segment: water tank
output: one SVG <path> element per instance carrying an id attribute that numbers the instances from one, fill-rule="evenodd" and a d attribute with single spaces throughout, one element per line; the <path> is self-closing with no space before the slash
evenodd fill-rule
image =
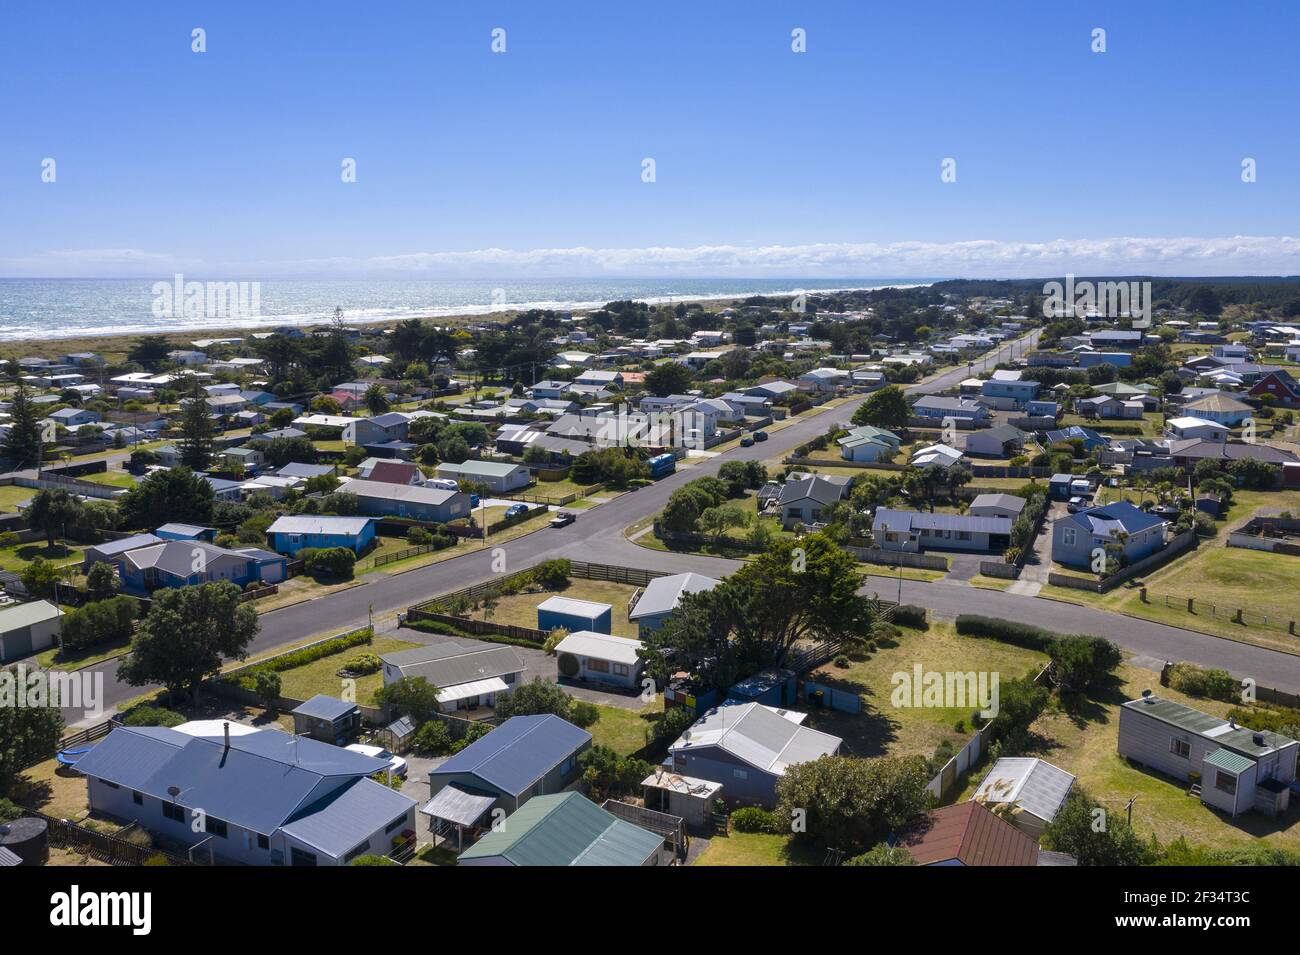
<path id="1" fill-rule="evenodd" d="M 31 817 L 25 817 L 0 825 L 0 844 L 21 858 L 24 866 L 37 866 L 46 864 L 48 860 L 48 842 L 47 823 L 43 820 Z"/>

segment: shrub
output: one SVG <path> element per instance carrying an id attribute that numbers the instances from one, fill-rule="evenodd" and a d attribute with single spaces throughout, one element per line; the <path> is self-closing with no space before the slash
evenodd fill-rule
<path id="1" fill-rule="evenodd" d="M 567 717 L 568 721 L 581 728 L 586 728 L 597 722 L 600 717 L 599 708 L 594 704 L 584 701 L 575 700 Z"/>
<path id="2" fill-rule="evenodd" d="M 1204 669 L 1189 663 L 1181 662 L 1170 668 L 1168 675 L 1168 684 L 1170 688 L 1187 695 L 1221 700 L 1235 703 L 1240 697 L 1240 684 L 1227 672 L 1220 669 Z"/>
<path id="3" fill-rule="evenodd" d="M 439 755 L 449 751 L 452 741 L 448 727 L 443 723 L 437 720 L 431 720 L 421 725 L 414 736 L 412 743 L 414 750 L 420 755 L 426 756 Z"/>
<path id="4" fill-rule="evenodd" d="M 120 595 L 108 599 L 95 601 L 65 614 L 62 623 L 62 643 L 64 650 L 79 651 L 92 647 L 129 639 L 133 631 L 138 603 L 131 597 Z"/>
<path id="5" fill-rule="evenodd" d="M 141 727 L 174 727 L 186 722 L 186 717 L 179 713 L 165 708 L 148 705 L 139 705 L 129 710 L 123 717 L 121 722 L 124 726 Z"/>
<path id="6" fill-rule="evenodd" d="M 247 689 L 255 690 L 256 673 L 266 670 L 280 672 L 309 664 L 325 657 L 336 654 L 360 645 L 372 643 L 373 632 L 367 628 L 346 636 L 332 639 L 316 645 L 287 653 L 261 663 L 239 675 L 238 682 Z"/>
<path id="7" fill-rule="evenodd" d="M 370 867 L 395 866 L 399 864 L 388 857 L 372 854 L 367 854 L 355 858 L 349 866 Z"/>
<path id="8" fill-rule="evenodd" d="M 366 652 L 353 657 L 344 664 L 344 669 L 354 674 L 364 675 L 378 672 L 382 667 L 382 661 L 378 655 Z"/>
<path id="9" fill-rule="evenodd" d="M 282 688 L 282 681 L 279 673 L 271 670 L 260 670 L 253 676 L 254 690 L 269 706 L 280 697 Z"/>
<path id="10" fill-rule="evenodd" d="M 532 569 L 532 581 L 544 590 L 560 590 L 567 586 L 571 572 L 571 562 L 567 559 L 553 559 L 542 562 Z"/>
<path id="11" fill-rule="evenodd" d="M 492 726 L 481 722 L 473 722 L 467 728 L 464 736 L 452 742 L 449 748 L 453 755 L 457 753 L 492 730 Z"/>
<path id="12" fill-rule="evenodd" d="M 834 666 L 841 669 L 846 669 L 850 667 L 851 663 L 848 656 L 844 654 L 839 654 L 832 661 Z"/>
<path id="13" fill-rule="evenodd" d="M 737 832 L 752 833 L 780 834 L 782 830 L 779 820 L 774 813 L 759 807 L 743 807 L 731 813 L 730 818 L 732 826 Z"/>
<path id="14" fill-rule="evenodd" d="M 320 549 L 305 549 L 299 553 L 304 561 L 304 570 L 311 575 L 343 580 L 352 579 L 356 557 L 353 551 L 343 547 Z"/>
<path id="15" fill-rule="evenodd" d="M 407 543 L 413 546 L 422 546 L 430 544 L 433 538 L 433 534 L 425 528 L 417 525 L 410 528 L 407 533 L 406 537 Z"/>
<path id="16" fill-rule="evenodd" d="M 925 630 L 928 626 L 927 612 L 926 608 L 914 605 L 903 604 L 895 607 L 892 617 L 892 623 L 899 626 L 905 626 Z"/>

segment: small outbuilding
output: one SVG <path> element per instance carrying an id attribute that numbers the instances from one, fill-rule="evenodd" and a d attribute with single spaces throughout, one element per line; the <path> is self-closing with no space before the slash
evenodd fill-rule
<path id="1" fill-rule="evenodd" d="M 661 767 L 643 781 L 644 801 L 647 808 L 680 817 L 689 828 L 699 831 L 710 828 L 716 803 L 722 794 L 723 783 L 681 775 Z"/>
<path id="2" fill-rule="evenodd" d="M 638 685 L 645 664 L 638 652 L 642 647 L 642 641 L 593 631 L 582 630 L 568 634 L 555 648 L 559 673 L 566 678 L 615 684 L 622 687 L 632 688 Z"/>
<path id="3" fill-rule="evenodd" d="M 55 645 L 60 640 L 62 611 L 58 607 L 46 600 L 38 600 L 0 610 L 0 661 L 19 659 Z"/>
<path id="4" fill-rule="evenodd" d="M 571 632 L 588 631 L 599 634 L 610 634 L 612 622 L 612 605 L 559 596 L 552 596 L 537 606 L 538 629 L 548 631 L 558 628 L 563 628 Z"/>
<path id="5" fill-rule="evenodd" d="M 1075 782 L 1073 775 L 1039 758 L 1005 757 L 997 760 L 974 794 L 973 800 L 994 809 L 1005 805 L 1010 811 L 1002 816 L 1032 838 L 1038 839 L 1064 805 Z"/>
<path id="6" fill-rule="evenodd" d="M 343 745 L 355 736 L 361 725 L 359 705 L 318 693 L 292 711 L 295 735 L 300 735 L 335 745 Z"/>

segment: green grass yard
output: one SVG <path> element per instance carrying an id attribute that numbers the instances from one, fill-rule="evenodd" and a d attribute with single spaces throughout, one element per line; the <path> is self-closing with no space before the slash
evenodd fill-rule
<path id="1" fill-rule="evenodd" d="M 414 648 L 420 645 L 393 638 L 377 637 L 368 645 L 360 645 L 320 659 L 308 664 L 280 672 L 282 692 L 285 697 L 306 700 L 317 694 L 339 696 L 342 690 L 342 678 L 336 674 L 346 661 L 362 653 L 372 653 L 377 655 Z M 372 705 L 374 692 L 384 684 L 382 671 L 356 679 L 356 702 L 365 705 Z"/>
<path id="2" fill-rule="evenodd" d="M 603 603 L 611 605 L 611 631 L 614 635 L 633 637 L 637 636 L 637 626 L 627 619 L 627 603 L 637 588 L 630 585 L 574 578 L 564 590 L 553 592 L 528 592 L 500 598 L 490 618 L 486 617 L 481 606 L 470 611 L 468 615 L 475 619 L 489 619 L 494 623 L 533 628 L 537 628 L 537 605 L 552 596 Z"/>
<path id="3" fill-rule="evenodd" d="M 597 705 L 600 715 L 599 721 L 587 728 L 593 737 L 593 744 L 609 747 L 622 756 L 629 756 L 643 749 L 646 744 L 646 731 L 652 724 L 655 717 L 663 711 L 663 696 L 657 696 L 655 700 L 636 711 L 620 707 Z"/>
<path id="4" fill-rule="evenodd" d="M 732 831 L 728 834 L 713 836 L 709 846 L 693 864 L 701 866 L 780 866 L 795 865 L 808 866 L 821 864 L 824 854 L 819 850 L 796 843 L 791 835 L 775 835 Z"/>

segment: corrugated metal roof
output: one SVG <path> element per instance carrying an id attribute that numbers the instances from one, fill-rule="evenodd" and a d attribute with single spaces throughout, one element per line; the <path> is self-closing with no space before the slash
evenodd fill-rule
<path id="1" fill-rule="evenodd" d="M 358 846 L 361 840 L 382 829 L 403 815 L 415 805 L 415 801 L 383 784 L 367 778 L 360 778 L 301 809 L 281 827 L 283 832 L 331 856 L 342 857 Z"/>
<path id="2" fill-rule="evenodd" d="M 1074 776 L 1040 759 L 1034 758 L 1001 758 L 994 765 L 972 798 L 984 804 L 1011 803 L 1045 821 L 1051 822 L 1068 797 L 1075 780 Z"/>
<path id="3" fill-rule="evenodd" d="M 19 605 L 0 611 L 0 634 L 8 632 L 60 617 L 63 613 L 58 607 L 45 600 L 39 600 Z"/>
<path id="4" fill-rule="evenodd" d="M 636 620 L 643 617 L 668 613 L 676 608 L 683 595 L 709 590 L 721 583 L 717 579 L 689 572 L 652 579 L 645 587 L 632 612 L 628 615 L 630 620 Z"/>
<path id="5" fill-rule="evenodd" d="M 22 863 L 22 858 L 4 846 L 0 846 L 0 867 L 11 867 L 20 866 Z"/>
<path id="6" fill-rule="evenodd" d="M 1040 849 L 1035 840 L 976 802 L 967 802 L 927 812 L 921 824 L 901 842 L 919 865 L 927 865 L 956 860 L 967 866 L 1036 866 Z"/>
<path id="7" fill-rule="evenodd" d="M 472 826 L 477 822 L 496 800 L 497 796 L 471 792 L 451 783 L 441 789 L 419 812 L 463 826 Z"/>
<path id="8" fill-rule="evenodd" d="M 438 702 L 443 704 L 482 695 L 509 691 L 508 685 L 498 677 L 492 677 L 487 679 L 460 684 L 444 689 L 440 689 L 437 695 Z"/>
<path id="9" fill-rule="evenodd" d="M 451 641 L 439 644 L 381 655 L 385 663 L 398 667 L 404 677 L 423 677 L 435 686 L 445 689 L 461 684 L 526 671 L 526 665 L 514 649 L 506 645 L 467 647 Z"/>
<path id="10" fill-rule="evenodd" d="M 559 596 L 552 596 L 537 605 L 537 610 L 569 615 L 593 620 L 612 609 L 610 604 L 589 601 Z"/>
<path id="11" fill-rule="evenodd" d="M 639 659 L 637 651 L 642 648 L 642 642 L 638 640 L 587 631 L 576 631 L 565 637 L 555 648 L 556 654 L 561 652 L 634 666 Z"/>
<path id="12" fill-rule="evenodd" d="M 977 533 L 1008 534 L 1012 523 L 1008 517 L 982 517 L 956 514 L 904 511 L 881 507 L 877 509 L 873 521 L 874 526 L 887 525 L 890 531 L 918 530 L 922 529 L 960 531 Z"/>
<path id="13" fill-rule="evenodd" d="M 1292 739 L 1270 731 L 1255 731 L 1242 727 L 1237 727 L 1222 719 L 1170 700 L 1150 696 L 1126 702 L 1125 707 L 1160 720 L 1170 725 L 1215 741 L 1221 746 L 1252 756 L 1261 756 L 1295 743 Z M 1262 744 L 1255 741 L 1257 736 L 1263 740 Z"/>
<path id="14" fill-rule="evenodd" d="M 364 517 L 296 515 L 279 517 L 267 529 L 266 533 L 329 534 L 338 534 L 355 535 L 361 533 L 373 519 Z"/>
<path id="15" fill-rule="evenodd" d="M 787 766 L 809 761 L 837 752 L 842 742 L 840 738 L 805 727 L 769 707 L 756 703 L 725 705 L 709 711 L 687 730 L 670 748 L 670 752 L 716 746 L 762 770 L 782 775 Z"/>
<path id="16" fill-rule="evenodd" d="M 1235 775 L 1239 775 L 1253 765 L 1255 761 L 1226 749 L 1221 748 L 1212 752 L 1205 757 L 1203 762 Z"/>
<path id="17" fill-rule="evenodd" d="M 348 702 L 322 694 L 317 694 L 312 697 L 291 711 L 295 715 L 302 715 L 331 722 L 346 716 L 357 710 L 357 704 Z"/>
<path id="18" fill-rule="evenodd" d="M 475 776 L 496 789 L 514 795 L 522 793 L 592 739 L 591 734 L 552 714 L 513 717 L 453 756 L 430 773 L 430 778 L 447 775 L 466 774 Z"/>
<path id="19" fill-rule="evenodd" d="M 568 793 L 534 797 L 513 814 L 504 830 L 488 833 L 460 857 L 466 859 L 501 857 L 516 866 L 626 865 L 640 866 L 664 844 L 662 837 L 616 818 L 578 793 Z"/>

